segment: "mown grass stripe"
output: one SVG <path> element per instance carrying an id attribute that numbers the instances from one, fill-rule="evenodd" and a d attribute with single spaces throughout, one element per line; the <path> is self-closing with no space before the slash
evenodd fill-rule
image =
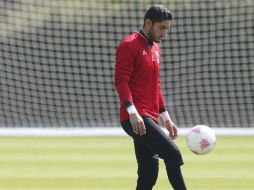
<path id="1" fill-rule="evenodd" d="M 132 141 L 129 137 L 116 138 L 106 137 L 87 138 L 82 137 L 78 138 L 30 138 L 0 138 L 0 190 L 67 190 L 100 190 L 118 190 L 135 189 L 136 175 L 136 164 Z M 203 156 L 198 156 L 191 153 L 187 148 L 184 138 L 180 138 L 176 141 L 182 152 L 186 164 L 182 168 L 189 190 L 248 190 L 253 189 L 254 185 L 254 146 L 252 137 L 218 137 L 216 147 L 210 154 Z M 158 180 L 154 190 L 166 190 L 170 189 L 163 161 L 160 161 L 160 171 Z"/>

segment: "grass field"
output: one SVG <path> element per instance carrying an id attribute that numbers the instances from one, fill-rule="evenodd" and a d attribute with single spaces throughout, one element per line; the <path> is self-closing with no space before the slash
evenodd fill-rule
<path id="1" fill-rule="evenodd" d="M 132 142 L 130 138 L 126 137 L 88 137 L 56 138 L 8 137 L 2 137 L 0 140 L 0 189 L 3 190 L 103 190 L 134 190 L 136 178 L 136 165 Z M 197 156 L 188 151 L 183 136 L 176 141 L 182 151 L 185 162 L 185 164 L 182 168 L 186 181 L 189 190 L 254 190 L 254 137 L 218 137 L 215 150 L 208 155 L 202 156 Z M 163 162 L 161 160 L 159 177 L 154 190 L 167 190 L 171 189 L 168 183 Z"/>

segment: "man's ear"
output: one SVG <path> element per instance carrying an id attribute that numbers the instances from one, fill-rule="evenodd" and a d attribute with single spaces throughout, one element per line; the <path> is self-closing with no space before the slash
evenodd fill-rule
<path id="1" fill-rule="evenodd" d="M 152 23 L 151 19 L 146 19 L 144 22 L 144 26 L 150 28 L 152 25 Z"/>

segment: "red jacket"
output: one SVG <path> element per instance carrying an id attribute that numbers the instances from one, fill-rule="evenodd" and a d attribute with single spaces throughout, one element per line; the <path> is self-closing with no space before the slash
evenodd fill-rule
<path id="1" fill-rule="evenodd" d="M 124 105 L 126 101 L 132 102 L 135 106 L 138 112 L 142 116 L 149 116 L 153 119 L 159 122 L 159 118 L 158 117 L 160 109 L 165 109 L 165 104 L 162 95 L 160 87 L 159 63 L 160 59 L 160 49 L 157 43 L 153 42 L 152 48 L 149 48 L 147 39 L 142 35 L 138 32 L 134 32 L 122 40 L 117 49 L 116 54 L 115 77 L 115 86 L 119 96 L 120 100 L 120 122 L 129 119 L 129 115 Z"/>

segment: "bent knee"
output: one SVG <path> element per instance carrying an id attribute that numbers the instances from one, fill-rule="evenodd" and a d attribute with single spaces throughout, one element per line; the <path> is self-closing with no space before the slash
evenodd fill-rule
<path id="1" fill-rule="evenodd" d="M 182 155 L 179 149 L 175 149 L 173 153 L 171 150 L 171 153 L 166 155 L 164 159 L 164 161 L 165 165 L 169 167 L 174 166 L 179 166 L 184 164 L 183 160 Z"/>

